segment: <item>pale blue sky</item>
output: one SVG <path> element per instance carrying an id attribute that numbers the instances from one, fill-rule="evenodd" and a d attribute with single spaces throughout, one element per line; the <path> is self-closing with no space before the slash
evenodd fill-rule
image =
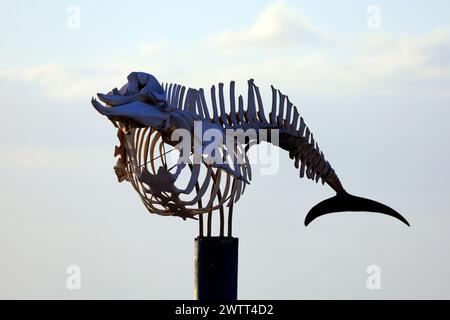
<path id="1" fill-rule="evenodd" d="M 306 229 L 303 225 L 304 216 L 313 205 L 332 195 L 331 189 L 300 178 L 287 154 L 281 154 L 278 175 L 262 176 L 256 166 L 254 180 L 236 206 L 235 233 L 240 239 L 239 298 L 276 298 L 298 299 L 319 298 L 450 298 L 450 227 L 449 146 L 450 128 L 450 8 L 448 1 L 380 1 L 381 30 L 369 30 L 366 25 L 368 1 L 278 1 L 219 1 L 178 1 L 1 1 L 0 89 L 3 137 L 0 152 L 0 164 L 4 169 L 1 181 L 0 266 L 0 298 L 166 298 L 189 299 L 193 297 L 193 244 L 197 223 L 149 215 L 128 183 L 119 184 L 112 169 L 116 130 L 90 107 L 90 96 L 123 85 L 129 72 L 137 70 L 153 73 L 159 80 L 206 87 L 220 81 L 236 80 L 243 91 L 247 79 L 254 77 L 268 103 L 271 83 L 283 90 L 299 108 L 328 159 L 350 192 L 387 203 L 402 213 L 412 224 L 411 229 L 385 216 L 355 214 L 340 214 L 317 220 Z M 82 267 L 82 290 L 66 290 L 66 266 L 73 264 Z M 366 289 L 366 266 L 378 264 L 382 271 L 382 290 Z M 81 10 L 80 30 L 68 30 L 66 8 L 75 3 Z"/>
<path id="2" fill-rule="evenodd" d="M 123 53 L 132 52 L 138 42 L 165 39 L 171 42 L 183 44 L 196 41 L 208 34 L 249 24 L 270 1 L 218 2 L 213 4 L 209 1 L 176 2 L 172 1 L 133 1 L 131 5 L 126 5 L 122 2 L 110 1 L 60 1 L 56 3 L 48 1 L 3 1 L 0 16 L 2 27 L 0 33 L 4 47 L 1 60 L 2 66 L 30 66 L 46 62 L 75 63 L 102 59 L 114 43 L 114 52 Z M 447 26 L 450 7 L 448 1 L 396 1 L 376 1 L 382 9 L 383 32 L 390 34 L 428 32 L 439 26 Z M 371 2 L 357 0 L 351 1 L 346 0 L 338 4 L 313 1 L 303 1 L 300 6 L 297 1 L 285 1 L 290 7 L 299 9 L 317 25 L 345 36 L 359 35 L 368 32 L 365 24 L 366 16 L 361 14 Z M 79 32 L 68 33 L 65 27 L 66 15 L 60 15 L 71 4 L 79 5 L 82 11 L 82 27 Z"/>

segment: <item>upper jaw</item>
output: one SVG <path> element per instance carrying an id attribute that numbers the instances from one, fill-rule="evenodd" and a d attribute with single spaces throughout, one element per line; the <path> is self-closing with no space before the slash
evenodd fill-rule
<path id="1" fill-rule="evenodd" d="M 142 99 L 128 99 L 132 96 L 118 96 L 98 94 L 98 98 L 102 101 L 106 103 L 106 106 L 102 105 L 97 99 L 92 98 L 91 102 L 94 108 L 101 114 L 108 117 L 111 121 L 119 121 L 125 124 L 129 127 L 151 127 L 158 130 L 166 127 L 169 119 L 169 113 L 162 110 L 160 106 L 152 104 L 142 101 Z"/>
<path id="2" fill-rule="evenodd" d="M 151 93 L 147 92 L 139 92 L 132 95 L 121 95 L 107 94 L 97 93 L 98 98 L 103 102 L 108 105 L 112 106 L 116 106 L 137 101 L 146 102 L 150 104 L 155 105 L 161 106 L 166 105 L 166 100 L 160 100 Z"/>

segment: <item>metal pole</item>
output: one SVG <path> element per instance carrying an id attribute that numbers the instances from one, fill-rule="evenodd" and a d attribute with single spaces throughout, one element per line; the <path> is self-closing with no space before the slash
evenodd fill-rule
<path id="1" fill-rule="evenodd" d="M 196 300 L 237 300 L 237 286 L 238 264 L 238 238 L 226 237 L 199 237 L 195 239 L 195 281 L 194 294 Z"/>

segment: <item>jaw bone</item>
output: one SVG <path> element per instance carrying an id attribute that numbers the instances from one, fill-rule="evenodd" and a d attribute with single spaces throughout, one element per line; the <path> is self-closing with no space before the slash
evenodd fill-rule
<path id="1" fill-rule="evenodd" d="M 101 114 L 106 116 L 112 120 L 121 119 L 125 122 L 136 122 L 143 126 L 151 127 L 155 129 L 163 129 L 168 122 L 169 118 L 169 113 L 163 111 L 157 106 L 139 101 L 118 105 L 114 107 L 106 107 L 104 106 L 94 98 L 92 98 L 91 102 L 95 109 Z"/>

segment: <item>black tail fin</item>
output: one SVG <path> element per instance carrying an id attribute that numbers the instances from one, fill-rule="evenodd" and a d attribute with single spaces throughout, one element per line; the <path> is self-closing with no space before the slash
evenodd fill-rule
<path id="1" fill-rule="evenodd" d="M 410 226 L 407 220 L 397 212 L 388 206 L 372 200 L 354 196 L 344 191 L 332 197 L 321 202 L 312 208 L 308 213 L 305 219 L 305 226 L 306 226 L 319 216 L 335 212 L 354 211 L 376 212 L 388 215 L 398 219 L 407 225 Z"/>

